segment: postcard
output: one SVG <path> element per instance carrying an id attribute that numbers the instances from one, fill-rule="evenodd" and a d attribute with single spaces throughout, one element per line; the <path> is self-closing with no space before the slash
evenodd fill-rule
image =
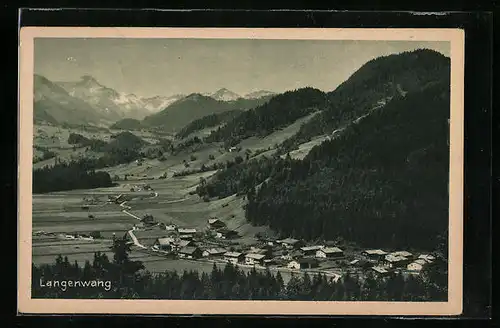
<path id="1" fill-rule="evenodd" d="M 171 28 L 23 27 L 20 32 L 19 138 L 18 313 L 102 314 L 343 315 L 452 316 L 462 313 L 464 66 L 464 31 L 459 29 Z"/>

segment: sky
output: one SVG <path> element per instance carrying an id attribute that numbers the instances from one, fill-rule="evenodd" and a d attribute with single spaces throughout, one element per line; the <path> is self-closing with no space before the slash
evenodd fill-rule
<path id="1" fill-rule="evenodd" d="M 53 81 L 78 81 L 82 75 L 91 75 L 100 83 L 121 92 L 130 93 L 144 97 L 213 92 L 221 88 L 226 88 L 241 95 L 260 90 L 279 92 L 305 87 L 313 87 L 325 91 L 332 91 L 365 63 L 376 57 L 422 48 L 434 49 L 449 57 L 450 42 L 387 41 L 295 40 L 217 39 L 133 39 L 117 38 L 113 39 L 99 38 L 37 38 L 35 42 L 35 72 Z"/>

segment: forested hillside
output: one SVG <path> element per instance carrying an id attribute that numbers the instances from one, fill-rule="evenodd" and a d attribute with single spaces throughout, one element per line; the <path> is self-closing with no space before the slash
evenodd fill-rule
<path id="1" fill-rule="evenodd" d="M 216 114 L 211 114 L 195 120 L 190 123 L 183 128 L 177 133 L 176 137 L 180 139 L 184 138 L 188 136 L 192 133 L 206 128 L 214 127 L 223 123 L 225 123 L 233 119 L 237 116 L 241 114 L 244 110 L 231 110 Z"/>
<path id="2" fill-rule="evenodd" d="M 231 145 L 233 145 L 246 138 L 253 136 L 265 136 L 279 129 L 291 124 L 298 119 L 324 107 L 326 103 L 326 94 L 319 90 L 312 88 L 304 88 L 291 91 L 275 96 L 268 102 L 260 106 L 245 112 L 231 120 L 224 126 L 219 128 L 206 138 L 206 142 L 218 142 L 223 141 Z"/>
<path id="3" fill-rule="evenodd" d="M 164 131 L 173 131 L 187 125 L 194 120 L 198 119 L 210 114 L 215 114 L 233 110 L 246 110 L 260 105 L 268 101 L 269 97 L 264 97 L 257 99 L 240 99 L 233 101 L 224 101 L 216 100 L 210 97 L 195 93 L 190 95 L 171 104 L 163 110 L 155 114 L 146 117 L 142 122 L 142 125 L 160 129 Z"/>
<path id="4" fill-rule="evenodd" d="M 246 209 L 247 218 L 254 224 L 266 224 L 286 235 L 310 239 L 321 237 L 332 239 L 339 237 L 371 247 L 405 247 L 410 246 L 428 248 L 436 247 L 438 236 L 446 234 L 448 223 L 448 180 L 449 152 L 448 147 L 449 83 L 439 83 L 392 101 L 359 122 L 348 127 L 338 138 L 315 147 L 303 161 L 291 161 L 289 167 L 278 172 L 255 193 L 248 194 L 249 203 Z"/>
<path id="5" fill-rule="evenodd" d="M 432 83 L 441 82 L 449 83 L 450 73 L 450 59 L 433 50 L 422 49 L 376 58 L 366 63 L 348 79 L 333 91 L 328 93 L 328 104 L 325 110 L 303 126 L 296 135 L 286 141 L 282 146 L 280 152 L 285 153 L 295 148 L 301 143 L 309 141 L 314 136 L 331 133 L 373 109 L 381 106 L 393 99 L 401 97 L 408 92 L 418 91 Z"/>
<path id="6" fill-rule="evenodd" d="M 130 130 L 138 130 L 142 128 L 142 126 L 141 121 L 131 118 L 126 118 L 116 122 L 112 125 L 110 127 L 111 129 Z"/>

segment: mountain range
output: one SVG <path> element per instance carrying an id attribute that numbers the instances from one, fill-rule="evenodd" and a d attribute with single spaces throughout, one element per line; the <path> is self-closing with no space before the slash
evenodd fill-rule
<path id="1" fill-rule="evenodd" d="M 257 91 L 243 97 L 225 88 L 221 88 L 215 92 L 206 95 L 196 94 L 187 95 L 179 94 L 168 96 L 141 97 L 134 94 L 123 93 L 102 84 L 90 75 L 85 75 L 76 81 L 51 81 L 43 76 L 34 74 L 34 115 L 35 121 L 45 121 L 53 124 L 64 123 L 76 124 L 87 123 L 108 125 L 123 119 L 130 119 L 141 120 L 147 117 L 152 116 L 146 123 L 166 114 L 154 115 L 164 110 L 174 109 L 174 114 L 177 108 L 194 105 L 194 110 L 189 110 L 185 113 L 189 118 L 190 112 L 194 112 L 193 120 L 206 115 L 233 109 L 237 107 L 247 108 L 258 99 L 266 99 L 274 94 L 268 91 Z M 189 122 L 189 120 L 180 119 L 180 128 Z M 160 124 L 151 124 L 155 126 L 162 125 L 160 120 Z M 198 100 L 197 95 L 203 97 Z M 195 114 L 199 111 L 200 115 Z M 197 101 L 201 99 L 201 103 Z"/>

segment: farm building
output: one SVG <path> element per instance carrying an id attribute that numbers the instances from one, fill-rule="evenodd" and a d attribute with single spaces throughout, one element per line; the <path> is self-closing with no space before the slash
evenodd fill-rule
<path id="1" fill-rule="evenodd" d="M 218 257 L 222 257 L 227 251 L 226 249 L 222 248 L 209 248 L 211 249 L 204 250 L 202 254 L 203 257 L 213 257 L 211 258 Z"/>
<path id="2" fill-rule="evenodd" d="M 183 240 L 193 240 L 193 236 L 194 238 L 193 234 L 183 234 L 179 235 L 179 238 Z"/>
<path id="3" fill-rule="evenodd" d="M 426 260 L 420 259 L 409 264 L 408 263 L 407 270 L 414 273 L 418 273 L 421 272 L 424 267 L 425 264 L 427 264 Z"/>
<path id="4" fill-rule="evenodd" d="M 223 229 L 219 229 L 216 234 L 216 238 L 225 239 L 229 239 L 238 237 L 238 232 L 233 230 L 225 229 L 227 228 L 221 228 Z"/>
<path id="5" fill-rule="evenodd" d="M 432 263 L 434 262 L 436 258 L 432 255 L 428 254 L 423 254 L 418 256 L 418 259 L 421 259 L 427 262 L 428 263 Z"/>
<path id="6" fill-rule="evenodd" d="M 309 246 L 301 247 L 300 249 L 304 255 L 315 255 L 317 251 L 322 249 L 325 247 L 321 245 L 315 245 L 313 246 Z"/>
<path id="7" fill-rule="evenodd" d="M 263 265 L 266 255 L 264 254 L 249 253 L 245 255 L 245 264 L 252 265 L 257 265 L 255 264 Z"/>
<path id="8" fill-rule="evenodd" d="M 177 229 L 177 230 L 179 234 L 184 235 L 182 234 L 188 235 L 186 234 L 194 235 L 197 231 L 196 229 L 180 228 Z"/>
<path id="9" fill-rule="evenodd" d="M 178 250 L 183 248 L 186 247 L 194 246 L 194 243 L 190 240 L 178 240 L 180 241 L 176 241 L 173 245 L 173 249 L 174 248 Z"/>
<path id="10" fill-rule="evenodd" d="M 201 257 L 202 255 L 202 251 L 197 247 L 192 247 L 188 246 L 188 247 L 181 248 L 179 251 L 179 257 L 183 258 L 192 259 L 196 259 Z"/>
<path id="11" fill-rule="evenodd" d="M 263 262 L 264 266 L 272 265 L 276 265 L 277 263 L 278 262 L 274 259 L 265 259 Z"/>
<path id="12" fill-rule="evenodd" d="M 210 227 L 211 228 L 216 229 L 225 228 L 226 226 L 226 224 L 220 220 L 216 218 L 210 218 L 212 219 L 208 219 L 208 224 Z"/>
<path id="13" fill-rule="evenodd" d="M 386 268 L 378 266 L 374 266 L 373 268 L 372 266 L 372 270 L 381 275 L 386 275 L 390 273 Z"/>
<path id="14" fill-rule="evenodd" d="M 318 250 L 316 253 L 316 257 L 321 258 L 332 258 L 339 259 L 344 257 L 344 253 L 340 248 L 336 247 L 329 247 Z"/>
<path id="15" fill-rule="evenodd" d="M 383 260 L 383 264 L 386 266 L 393 268 L 394 267 L 402 267 L 407 265 L 410 261 L 410 260 L 403 256 L 395 256 L 392 254 L 387 254 Z"/>
<path id="16" fill-rule="evenodd" d="M 165 230 L 169 231 L 173 231 L 177 229 L 177 226 L 173 225 L 165 225 Z"/>
<path id="17" fill-rule="evenodd" d="M 224 260 L 233 264 L 236 264 L 243 261 L 244 257 L 245 256 L 241 253 L 237 252 L 226 252 L 224 255 Z"/>
<path id="18" fill-rule="evenodd" d="M 412 258 L 413 256 L 413 254 L 407 251 L 399 251 L 390 253 L 392 255 L 397 257 L 398 256 L 399 256 L 407 258 Z"/>
<path id="19" fill-rule="evenodd" d="M 276 242 L 287 248 L 298 248 L 302 247 L 304 243 L 302 241 L 295 239 L 291 238 L 287 238 L 285 239 L 279 240 Z"/>
<path id="20" fill-rule="evenodd" d="M 157 238 L 153 246 L 161 250 L 165 250 L 170 251 L 172 248 L 172 246 L 175 242 L 174 238 L 166 237 L 164 238 Z"/>
<path id="21" fill-rule="evenodd" d="M 384 256 L 388 253 L 380 249 L 369 249 L 371 250 L 366 250 L 362 252 L 362 256 L 363 255 L 372 260 L 376 260 L 377 261 L 383 259 Z"/>
<path id="22" fill-rule="evenodd" d="M 302 258 L 304 259 L 299 259 L 290 261 L 287 266 L 288 268 L 293 269 L 303 269 L 314 268 L 319 266 L 319 264 L 317 260 L 313 258 Z"/>

